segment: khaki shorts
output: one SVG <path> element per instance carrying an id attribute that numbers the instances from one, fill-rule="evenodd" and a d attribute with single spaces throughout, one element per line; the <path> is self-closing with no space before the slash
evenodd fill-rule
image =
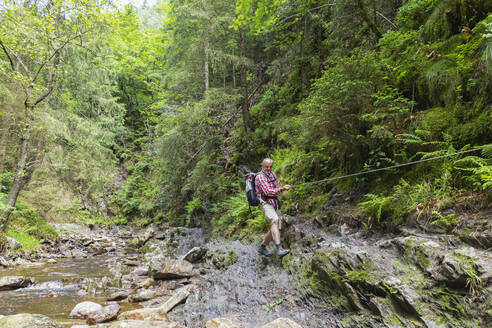
<path id="1" fill-rule="evenodd" d="M 262 211 L 269 222 L 271 224 L 272 224 L 276 221 L 280 222 L 279 223 L 279 229 L 281 229 L 281 226 L 282 220 L 280 220 L 281 214 L 280 210 L 276 209 L 270 204 L 265 202 L 261 202 L 259 206 Z"/>

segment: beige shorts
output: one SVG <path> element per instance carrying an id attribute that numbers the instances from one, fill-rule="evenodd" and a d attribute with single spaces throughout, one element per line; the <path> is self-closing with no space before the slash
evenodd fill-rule
<path id="1" fill-rule="evenodd" d="M 281 226 L 282 220 L 280 220 L 281 214 L 280 210 L 276 209 L 270 204 L 265 202 L 261 202 L 259 206 L 263 212 L 270 224 L 272 224 L 276 221 L 280 222 L 279 223 L 279 229 L 281 229 Z"/>

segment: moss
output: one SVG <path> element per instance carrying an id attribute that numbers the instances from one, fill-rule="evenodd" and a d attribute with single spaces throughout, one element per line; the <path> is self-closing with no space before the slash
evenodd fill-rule
<path id="1" fill-rule="evenodd" d="M 235 264 L 237 262 L 238 258 L 237 254 L 232 249 L 228 250 L 229 251 L 218 249 L 220 250 L 216 250 L 207 252 L 206 259 L 211 263 L 218 269 L 225 269 L 231 265 Z"/>
<path id="2" fill-rule="evenodd" d="M 453 116 L 451 111 L 445 108 L 439 107 L 427 110 L 422 121 L 422 125 L 426 130 L 430 131 L 433 138 L 437 138 L 441 137 L 441 133 L 446 131 L 453 121 Z M 436 90 L 436 94 L 442 94 L 442 90 Z M 430 80 L 429 83 L 434 83 L 435 81 Z M 429 77 L 429 79 L 434 79 L 434 77 Z M 442 72 L 437 74 L 443 74 Z M 448 77 L 443 77 L 446 79 Z M 448 85 L 448 82 L 445 83 Z"/>
<path id="3" fill-rule="evenodd" d="M 425 270 L 429 267 L 431 263 L 430 260 L 422 250 L 418 249 L 417 248 L 415 256 L 416 254 L 417 263 L 421 268 Z"/>
<path id="4" fill-rule="evenodd" d="M 2 252 L 5 247 L 7 241 L 5 233 L 1 232 L 0 233 L 0 253 Z"/>
<path id="5" fill-rule="evenodd" d="M 22 250 L 30 252 L 39 248 L 41 245 L 40 241 L 34 236 L 25 232 L 19 232 L 10 230 L 6 232 L 8 236 L 15 239 L 16 240 L 22 245 Z"/>

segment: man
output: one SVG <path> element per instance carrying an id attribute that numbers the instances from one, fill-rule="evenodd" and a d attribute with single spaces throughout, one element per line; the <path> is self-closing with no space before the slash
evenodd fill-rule
<path id="1" fill-rule="evenodd" d="M 277 254 L 281 257 L 289 253 L 289 250 L 283 248 L 280 242 L 280 215 L 280 204 L 277 198 L 280 193 L 290 189 L 290 185 L 286 185 L 281 188 L 278 187 L 277 177 L 273 171 L 272 173 L 273 164 L 273 160 L 269 158 L 265 158 L 261 164 L 262 169 L 260 173 L 256 175 L 255 182 L 256 191 L 260 198 L 260 206 L 265 216 L 269 221 L 271 226 L 264 238 L 258 250 L 259 253 L 266 256 L 270 256 L 273 254 L 267 250 L 266 246 L 273 240 L 276 245 L 277 250 Z"/>

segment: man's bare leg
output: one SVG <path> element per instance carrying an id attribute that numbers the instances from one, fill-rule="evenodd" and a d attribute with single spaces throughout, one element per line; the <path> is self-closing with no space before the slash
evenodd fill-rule
<path id="1" fill-rule="evenodd" d="M 263 245 L 268 246 L 268 245 L 272 240 L 272 236 L 271 229 L 270 229 L 265 236 L 262 242 Z"/>
<path id="2" fill-rule="evenodd" d="M 272 237 L 275 244 L 276 245 L 280 244 L 280 237 L 279 224 L 279 220 L 277 220 L 272 223 L 270 231 Z"/>

